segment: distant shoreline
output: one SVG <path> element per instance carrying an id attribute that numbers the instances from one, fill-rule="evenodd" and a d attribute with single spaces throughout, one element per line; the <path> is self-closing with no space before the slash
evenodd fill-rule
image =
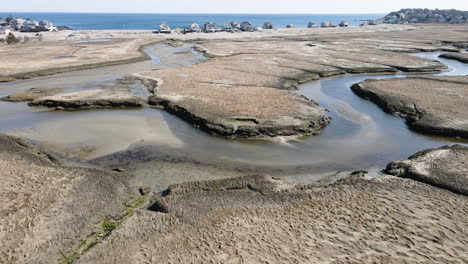
<path id="1" fill-rule="evenodd" d="M 349 21 L 350 26 L 360 25 L 361 20 L 376 19 L 384 16 L 386 14 L 217 14 L 181 13 L 175 14 L 163 13 L 159 14 L 143 13 L 73 13 L 41 12 L 0 12 L 0 17 L 5 17 L 10 16 L 28 18 L 35 20 L 46 20 L 50 21 L 56 25 L 67 26 L 77 30 L 152 30 L 157 29 L 161 23 L 167 23 L 173 28 L 183 28 L 187 27 L 189 23 L 197 23 L 201 25 L 211 21 L 220 25 L 234 21 L 240 23 L 245 21 L 249 21 L 255 26 L 261 26 L 266 22 L 271 22 L 278 28 L 284 28 L 289 24 L 293 24 L 299 28 L 306 28 L 309 22 L 313 22 L 319 24 L 323 21 L 329 21 L 335 24 L 339 24 L 343 20 Z"/>

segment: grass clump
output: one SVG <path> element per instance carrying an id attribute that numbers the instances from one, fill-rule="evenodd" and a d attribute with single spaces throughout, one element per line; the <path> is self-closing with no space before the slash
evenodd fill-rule
<path id="1" fill-rule="evenodd" d="M 115 221 L 107 220 L 103 220 L 101 223 L 101 227 L 106 235 L 108 233 L 110 232 L 117 227 L 119 223 Z"/>

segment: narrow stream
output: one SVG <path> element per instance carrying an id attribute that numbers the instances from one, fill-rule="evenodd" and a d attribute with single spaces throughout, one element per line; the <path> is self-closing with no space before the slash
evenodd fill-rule
<path id="1" fill-rule="evenodd" d="M 315 100 L 323 107 L 329 109 L 333 119 L 330 125 L 318 136 L 305 137 L 293 142 L 250 140 L 228 140 L 208 135 L 165 111 L 149 108 L 122 110 L 101 110 L 68 112 L 29 107 L 23 103 L 0 102 L 0 132 L 22 137 L 32 141 L 42 148 L 73 162 L 108 168 L 123 167 L 135 173 L 149 173 L 157 170 L 158 162 L 166 162 L 210 167 L 225 170 L 233 170 L 248 173 L 267 173 L 279 176 L 288 175 L 288 180 L 304 182 L 314 182 L 339 171 L 351 171 L 359 169 L 380 170 L 390 161 L 405 158 L 420 150 L 450 144 L 447 139 L 430 137 L 415 133 L 408 129 L 403 119 L 386 114 L 374 104 L 358 97 L 349 89 L 352 84 L 371 78 L 401 78 L 409 75 L 399 74 L 395 75 L 347 75 L 315 81 L 301 87 L 300 93 Z M 71 91 L 96 87 L 113 87 L 115 80 L 128 74 L 162 68 L 188 66 L 205 59 L 189 45 L 179 46 L 157 45 L 145 50 L 152 57 L 151 61 L 59 74 L 0 85 L 0 96 L 35 87 L 64 87 Z M 439 53 L 426 53 L 413 55 L 440 60 L 453 70 L 436 75 L 468 75 L 468 66 L 459 62 L 438 58 Z"/>

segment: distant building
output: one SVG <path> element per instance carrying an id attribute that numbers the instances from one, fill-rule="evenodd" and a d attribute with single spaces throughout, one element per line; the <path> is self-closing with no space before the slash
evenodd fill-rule
<path id="1" fill-rule="evenodd" d="M 36 31 L 40 31 L 38 27 L 39 27 L 39 23 L 37 21 L 31 20 L 26 20 L 23 24 L 21 28 L 20 29 L 21 31 L 26 32 Z"/>
<path id="2" fill-rule="evenodd" d="M 9 24 L 6 19 L 4 19 L 0 18 L 0 25 L 1 27 L 8 26 L 9 26 Z"/>
<path id="3" fill-rule="evenodd" d="M 230 24 L 232 27 L 232 28 L 238 30 L 236 29 L 240 29 L 240 24 L 239 23 L 235 21 L 231 21 Z"/>
<path id="4" fill-rule="evenodd" d="M 20 30 L 23 26 L 23 24 L 27 21 L 24 19 L 20 18 L 16 18 L 12 20 L 10 24 L 12 26 L 13 30 Z"/>
<path id="5" fill-rule="evenodd" d="M 263 26 L 263 29 L 274 29 L 274 27 L 273 23 L 269 22 L 265 22 Z"/>
<path id="6" fill-rule="evenodd" d="M 185 28 L 185 32 L 191 33 L 192 32 L 200 32 L 201 30 L 200 26 L 198 25 L 200 24 L 194 23 L 190 23 L 186 29 Z"/>
<path id="7" fill-rule="evenodd" d="M 319 26 L 317 24 L 313 22 L 309 22 L 308 24 L 308 28 L 316 28 Z"/>
<path id="8" fill-rule="evenodd" d="M 293 24 L 290 24 L 286 25 L 286 28 L 295 28 L 295 25 Z"/>
<path id="9" fill-rule="evenodd" d="M 250 32 L 254 31 L 254 29 L 251 23 L 246 21 L 245 21 L 241 23 L 240 26 L 240 30 Z"/>
<path id="10" fill-rule="evenodd" d="M 222 29 L 222 31 L 227 32 L 233 32 L 235 31 L 233 27 L 232 28 L 231 24 L 223 24 Z"/>
<path id="11" fill-rule="evenodd" d="M 383 22 L 383 20 L 381 19 L 372 19 L 368 21 L 369 25 L 375 25 L 382 24 Z"/>
<path id="12" fill-rule="evenodd" d="M 12 32 L 12 29 L 10 27 L 4 26 L 0 26 L 0 35 L 7 35 Z"/>
<path id="13" fill-rule="evenodd" d="M 160 23 L 160 28 L 159 33 L 162 33 L 167 34 L 172 33 L 171 27 L 167 24 L 166 23 L 162 23 L 161 25 Z"/>
<path id="14" fill-rule="evenodd" d="M 339 26 L 342 27 L 348 27 L 349 25 L 350 24 L 346 21 L 344 20 L 340 22 Z"/>
<path id="15" fill-rule="evenodd" d="M 218 28 L 216 23 L 213 22 L 209 22 L 204 24 L 204 32 L 209 33 L 213 33 L 218 31 Z"/>
<path id="16" fill-rule="evenodd" d="M 39 27 L 41 31 L 52 31 L 56 29 L 54 28 L 53 23 L 50 22 L 45 20 L 43 20 L 39 22 Z"/>
<path id="17" fill-rule="evenodd" d="M 321 22 L 321 27 L 324 28 L 331 27 L 332 25 L 332 23 L 328 21 L 325 21 Z"/>

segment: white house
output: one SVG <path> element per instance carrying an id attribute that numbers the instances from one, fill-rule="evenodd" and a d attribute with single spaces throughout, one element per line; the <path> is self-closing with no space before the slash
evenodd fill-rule
<path id="1" fill-rule="evenodd" d="M 218 28 L 216 23 L 213 22 L 209 22 L 204 24 L 204 32 L 209 33 L 213 33 L 218 31 Z"/>
<path id="2" fill-rule="evenodd" d="M 230 25 L 232 24 L 223 24 L 222 29 L 222 31 L 229 32 L 234 32 L 234 28 Z"/>
<path id="3" fill-rule="evenodd" d="M 327 21 L 323 21 L 322 23 L 321 21 L 321 26 L 322 28 L 331 27 L 331 25 L 332 27 L 331 22 Z"/>
<path id="4" fill-rule="evenodd" d="M 167 24 L 166 23 L 162 23 L 161 25 L 160 23 L 160 28 L 159 32 L 162 33 L 163 33 L 167 34 L 172 33 L 171 27 Z"/>
<path id="5" fill-rule="evenodd" d="M 22 31 L 27 31 L 25 32 L 32 31 L 38 27 L 39 27 L 39 23 L 37 21 L 31 20 L 26 20 L 23 24 L 23 26 L 19 29 Z"/>
<path id="6" fill-rule="evenodd" d="M 6 27 L 0 26 L 0 35 L 7 35 L 12 32 L 12 31 L 10 27 Z"/>
<path id="7" fill-rule="evenodd" d="M 190 23 L 187 28 L 186 31 L 187 32 L 200 32 L 201 30 L 199 24 L 195 23 Z"/>
<path id="8" fill-rule="evenodd" d="M 45 20 L 41 20 L 43 21 L 40 21 L 38 25 L 42 32 L 43 31 L 53 31 L 54 29 L 53 23 L 50 22 Z"/>

